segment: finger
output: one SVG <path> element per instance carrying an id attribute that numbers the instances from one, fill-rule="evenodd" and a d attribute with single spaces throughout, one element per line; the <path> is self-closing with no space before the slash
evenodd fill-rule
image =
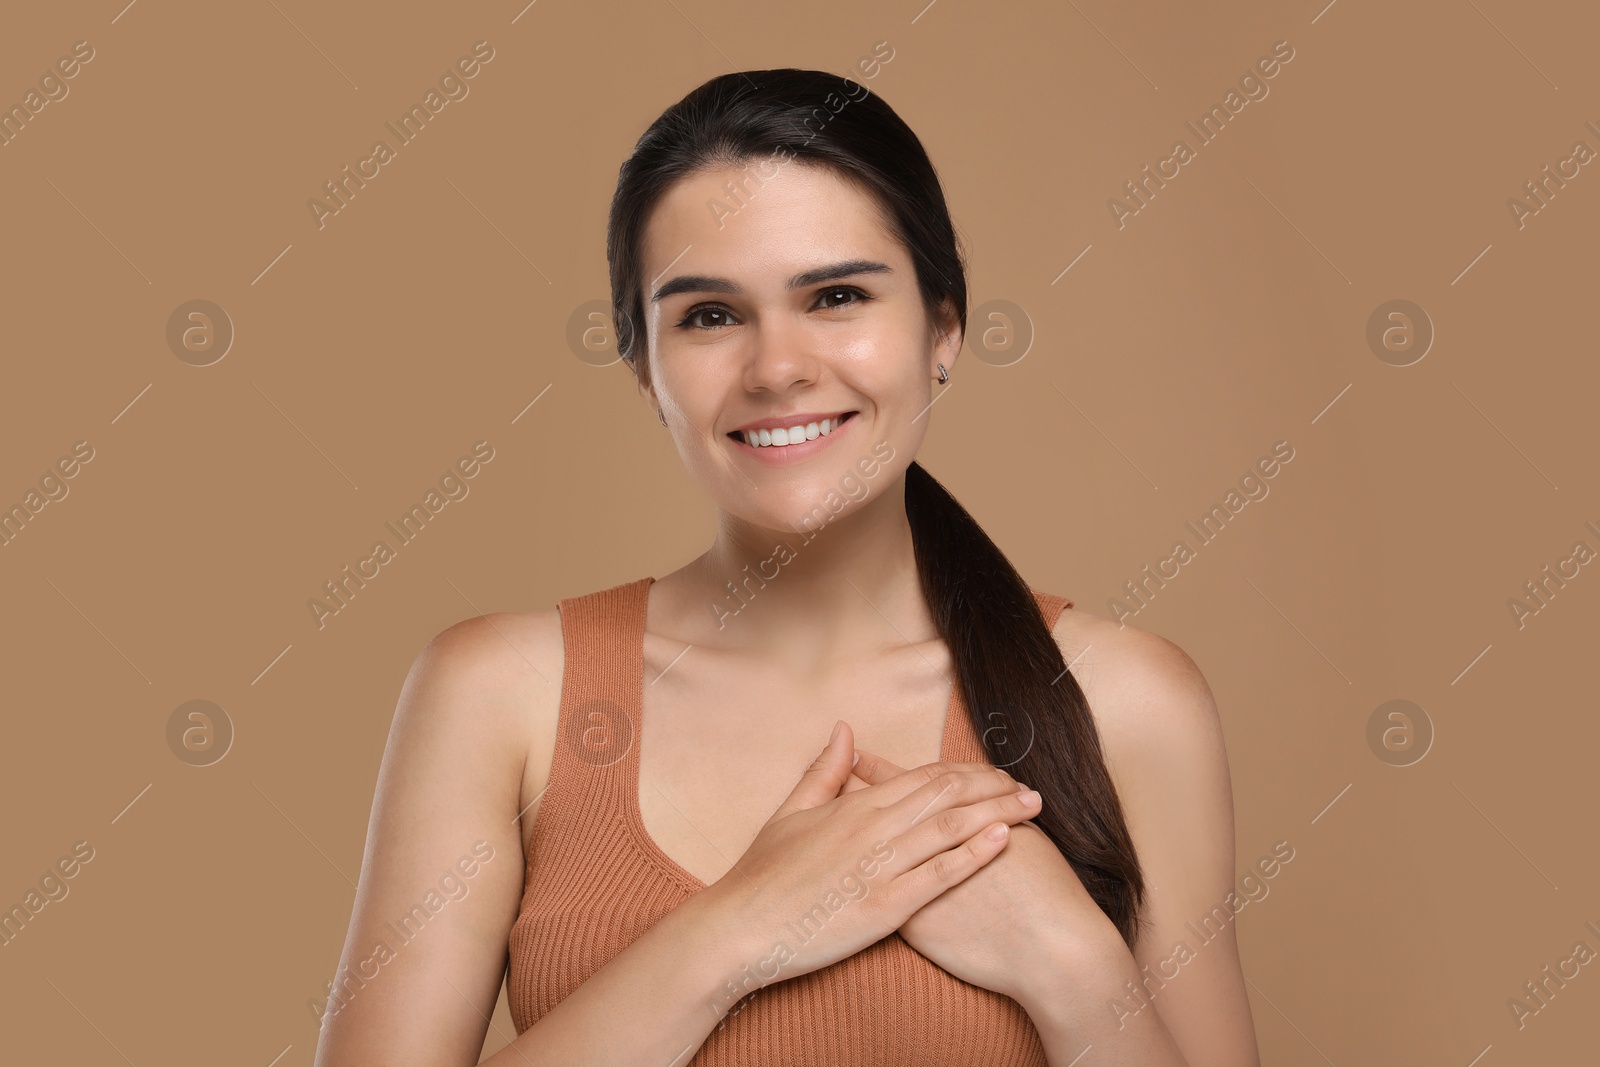
<path id="1" fill-rule="evenodd" d="M 918 767 L 876 787 L 877 795 L 874 800 L 887 810 L 894 809 L 905 819 L 904 825 L 908 828 L 947 809 L 976 804 L 997 797 L 1017 797 L 1016 781 L 1003 771 L 987 764 L 965 763 L 933 763 Z"/>
<path id="2" fill-rule="evenodd" d="M 942 849 L 952 848 L 1000 820 L 1009 826 L 1025 822 L 1040 812 L 1040 802 L 1037 793 L 1006 792 L 984 800 L 942 809 L 932 808 L 900 839 L 895 842 L 896 847 L 904 847 L 914 855 L 930 854 Z"/>
<path id="3" fill-rule="evenodd" d="M 1022 788 L 1004 771 L 986 762 L 964 762 L 942 761 L 922 765 L 908 771 L 881 756 L 858 747 L 856 751 L 858 757 L 852 773 L 856 777 L 870 785 L 886 786 L 881 800 L 884 805 L 915 791 L 944 774 L 952 772 L 986 772 L 999 777 L 1008 783 L 1007 789 L 1015 793 Z M 985 783 L 983 795 L 992 795 L 995 788 Z"/>
<path id="4" fill-rule="evenodd" d="M 918 895 L 925 895 L 930 900 L 974 873 L 994 858 L 1010 843 L 1010 828 L 1005 822 L 996 822 L 984 827 L 971 837 L 947 850 L 937 853 L 900 877 L 904 879 L 915 879 L 925 887 Z M 933 886 L 931 893 L 926 886 Z"/>
<path id="5" fill-rule="evenodd" d="M 852 768 L 854 745 L 853 732 L 848 724 L 840 720 L 826 746 L 804 773 L 792 792 L 774 813 L 769 822 L 776 821 L 796 811 L 817 807 L 837 797 Z"/>
<path id="6" fill-rule="evenodd" d="M 853 773 L 867 784 L 877 784 L 903 773 L 907 770 L 878 755 L 857 747 L 855 751 L 857 755 L 857 761 Z"/>

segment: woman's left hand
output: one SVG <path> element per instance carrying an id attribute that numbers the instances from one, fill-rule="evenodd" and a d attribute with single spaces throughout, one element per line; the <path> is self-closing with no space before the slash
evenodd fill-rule
<path id="1" fill-rule="evenodd" d="M 1043 832 L 1030 821 L 1010 826 L 1010 838 L 1002 851 L 987 864 L 922 907 L 901 925 L 897 933 L 921 954 L 960 980 L 1023 1000 L 1032 982 L 1049 982 L 1075 954 L 1075 946 L 1095 946 L 1121 940 L 1115 926 L 1093 900 L 1063 855 Z M 884 782 L 906 771 L 883 758 L 858 748 L 860 758 L 842 791 L 847 792 Z"/>

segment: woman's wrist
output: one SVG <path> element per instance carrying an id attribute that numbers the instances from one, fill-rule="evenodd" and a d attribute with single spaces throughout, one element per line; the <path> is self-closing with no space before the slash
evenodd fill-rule
<path id="1" fill-rule="evenodd" d="M 1121 984 L 1126 978 L 1135 977 L 1136 967 L 1131 953 L 1109 922 L 1106 931 L 1093 931 L 1070 937 L 1064 936 L 1038 940 L 1038 950 L 1028 961 L 1012 996 L 1036 1022 L 1059 1026 L 1080 1025 L 1095 1012 L 1104 1011 L 1119 993 L 1126 993 Z"/>
<path id="2" fill-rule="evenodd" d="M 1076 940 L 1070 949 L 1058 949 L 1046 969 L 1029 976 L 1016 999 L 1028 1014 L 1048 1050 L 1066 1062 L 1087 1045 L 1097 1045 L 1105 1063 L 1181 1067 L 1185 1060 L 1164 1023 L 1155 1012 L 1134 1013 L 1127 1008 L 1131 987 L 1137 987 L 1143 975 L 1133 955 L 1121 937 L 1090 937 Z"/>
<path id="3" fill-rule="evenodd" d="M 756 950 L 746 926 L 727 897 L 713 886 L 697 892 L 670 914 L 684 924 L 683 936 L 699 964 L 693 972 L 693 981 L 704 991 L 708 1008 L 719 1017 L 731 1010 L 740 999 L 765 985 L 789 976 L 762 973 L 761 953 Z"/>

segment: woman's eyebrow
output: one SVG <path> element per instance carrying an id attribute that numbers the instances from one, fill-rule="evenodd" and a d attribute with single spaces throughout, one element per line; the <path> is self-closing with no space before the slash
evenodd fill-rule
<path id="1" fill-rule="evenodd" d="M 794 275 L 788 280 L 787 289 L 793 290 L 863 274 L 892 272 L 892 268 L 880 262 L 856 259 L 820 267 Z M 679 275 L 661 285 L 652 295 L 651 302 L 655 303 L 677 294 L 708 292 L 736 295 L 742 293 L 741 288 L 729 279 L 705 275 Z"/>

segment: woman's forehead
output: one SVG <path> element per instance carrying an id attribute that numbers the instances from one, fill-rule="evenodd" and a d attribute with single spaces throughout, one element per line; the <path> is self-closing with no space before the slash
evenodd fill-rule
<path id="1" fill-rule="evenodd" d="M 764 179 L 756 168 L 722 167 L 685 176 L 662 197 L 644 230 L 642 249 L 646 297 L 670 276 L 685 273 L 743 277 L 752 285 L 774 284 L 779 288 L 797 272 L 842 260 L 903 258 L 874 199 L 858 186 L 826 168 L 792 163 L 767 170 Z"/>

